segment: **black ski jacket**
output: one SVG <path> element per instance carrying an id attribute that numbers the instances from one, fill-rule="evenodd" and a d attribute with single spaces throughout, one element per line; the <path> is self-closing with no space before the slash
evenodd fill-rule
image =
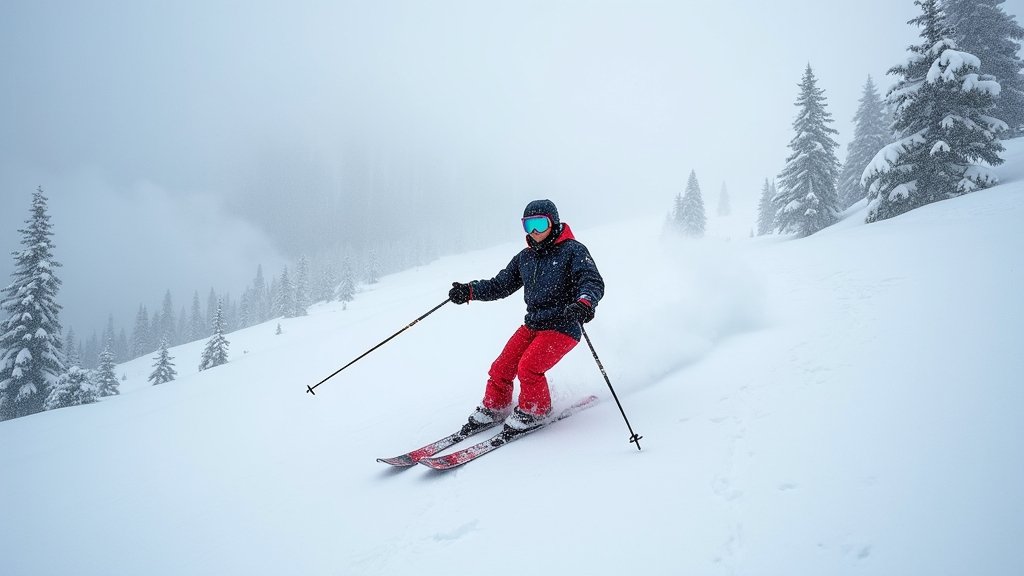
<path id="1" fill-rule="evenodd" d="M 590 303 L 595 309 L 604 294 L 604 282 L 587 248 L 575 239 L 568 225 L 562 222 L 557 238 L 552 242 L 527 247 L 515 256 L 506 267 L 491 279 L 470 282 L 470 300 L 490 301 L 508 297 L 524 286 L 524 298 L 527 308 L 524 322 L 528 328 L 535 330 L 557 330 L 579 340 L 583 334 L 579 323 L 564 316 L 565 306 L 582 299 Z"/>

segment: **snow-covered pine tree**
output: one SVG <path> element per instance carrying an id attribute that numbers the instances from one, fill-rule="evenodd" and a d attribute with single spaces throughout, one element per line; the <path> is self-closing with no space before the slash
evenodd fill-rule
<path id="1" fill-rule="evenodd" d="M 861 174 L 879 150 L 892 141 L 892 134 L 886 122 L 886 114 L 883 100 L 880 96 L 870 75 L 864 86 L 858 109 L 853 119 L 855 124 L 854 136 L 848 147 L 848 153 L 839 178 L 839 208 L 843 211 L 867 196 L 867 192 L 861 183 Z"/>
<path id="2" fill-rule="evenodd" d="M 127 360 L 117 356 L 115 343 L 116 341 L 116 334 L 114 324 L 113 314 L 109 314 L 107 327 L 105 329 L 102 336 L 102 341 L 107 342 L 111 347 L 111 351 L 114 356 L 115 363 Z"/>
<path id="3" fill-rule="evenodd" d="M 301 256 L 298 260 L 295 287 L 295 305 L 294 316 L 303 316 L 307 315 L 307 310 L 311 303 L 311 287 L 309 261 L 305 256 Z"/>
<path id="4" fill-rule="evenodd" d="M 250 287 L 245 290 L 242 295 L 239 306 L 239 328 L 243 328 L 252 326 L 258 323 L 258 313 L 255 309 L 254 290 Z"/>
<path id="5" fill-rule="evenodd" d="M 213 324 L 214 319 L 218 309 L 220 302 L 212 286 L 208 295 L 205 320 L 204 324 L 206 328 L 206 335 L 211 335 L 210 330 Z"/>
<path id="6" fill-rule="evenodd" d="M 174 380 L 177 374 L 174 368 L 173 359 L 170 355 L 168 349 L 168 342 L 165 340 L 161 342 L 161 347 L 155 360 L 154 369 L 148 379 L 153 385 L 157 385 L 169 382 Z"/>
<path id="7" fill-rule="evenodd" d="M 99 356 L 99 363 L 93 378 L 93 382 L 96 392 L 100 397 L 104 397 L 114 395 L 119 395 L 119 381 L 115 372 L 115 367 L 114 356 L 109 341 L 104 347 L 103 351 Z"/>
<path id="8" fill-rule="evenodd" d="M 731 203 L 726 184 L 723 181 L 719 197 L 717 209 L 717 216 L 723 217 L 731 215 Z"/>
<path id="9" fill-rule="evenodd" d="M 189 321 L 189 342 L 199 340 L 207 335 L 205 330 L 198 291 L 196 290 L 194 293 Z"/>
<path id="10" fill-rule="evenodd" d="M 886 96 L 895 109 L 895 125 L 899 139 L 878 152 L 863 173 L 862 182 L 867 186 L 869 202 L 867 221 L 872 222 L 893 217 L 926 204 L 958 196 L 995 184 L 999 180 L 988 166 L 1001 165 L 999 133 L 1008 128 L 1004 122 L 989 115 L 1001 87 L 992 77 L 979 74 L 980 61 L 971 54 L 957 50 L 936 0 L 914 0 L 923 13 L 909 22 L 921 26 L 921 44 L 911 46 L 908 62 L 889 71 L 902 77 Z"/>
<path id="11" fill-rule="evenodd" d="M 1002 87 L 994 103 L 991 115 L 1006 122 L 1010 128 L 1006 136 L 1012 137 L 1024 134 L 1024 63 L 1019 56 L 1020 40 L 1024 40 L 1024 30 L 1011 15 L 1007 14 L 1000 6 L 1005 0 L 944 0 L 943 7 L 950 31 L 959 49 L 980 58 L 979 74 L 991 74 Z"/>
<path id="12" fill-rule="evenodd" d="M 69 328 L 65 338 L 64 348 L 66 359 L 66 367 L 81 366 L 81 360 L 79 354 L 79 348 L 76 336 L 73 328 Z"/>
<path id="13" fill-rule="evenodd" d="M 682 231 L 681 216 L 684 211 L 683 195 L 682 192 L 677 192 L 676 196 L 674 197 L 672 209 L 667 219 L 667 228 L 675 231 L 681 233 Z"/>
<path id="14" fill-rule="evenodd" d="M 364 262 L 364 278 L 368 284 L 375 284 L 379 281 L 380 273 L 380 251 L 375 247 L 371 247 L 367 254 L 367 258 Z"/>
<path id="15" fill-rule="evenodd" d="M 278 317 L 277 312 L 277 304 L 280 296 L 279 279 L 276 275 L 271 278 L 268 290 L 268 295 L 270 307 L 269 308 L 269 317 L 274 318 Z"/>
<path id="16" fill-rule="evenodd" d="M 50 389 L 66 370 L 62 331 L 59 316 L 61 307 L 55 300 L 61 284 L 55 270 L 62 265 L 54 259 L 51 224 L 47 208 L 47 200 L 41 187 L 33 193 L 30 214 L 26 228 L 19 230 L 24 249 L 13 253 L 15 266 L 11 284 L 4 289 L 0 304 L 0 309 L 9 317 L 0 324 L 0 421 L 40 412 Z"/>
<path id="17" fill-rule="evenodd" d="M 691 170 L 685 190 L 679 203 L 674 218 L 678 231 L 688 236 L 695 237 L 703 237 L 706 225 L 706 215 L 702 196 L 699 184 L 695 171 Z"/>
<path id="18" fill-rule="evenodd" d="M 181 305 L 177 318 L 176 340 L 171 345 L 179 345 L 190 341 L 189 336 L 190 328 L 189 330 L 188 316 L 185 307 Z"/>
<path id="19" fill-rule="evenodd" d="M 43 410 L 51 410 L 73 406 L 94 403 L 97 399 L 96 393 L 90 381 L 92 377 L 91 372 L 76 365 L 70 367 L 67 372 L 61 375 L 49 392 L 43 406 Z"/>
<path id="20" fill-rule="evenodd" d="M 177 323 L 174 317 L 174 302 L 171 298 L 171 292 L 169 289 L 164 295 L 164 303 L 160 315 L 160 320 L 154 323 L 160 326 L 156 333 L 152 334 L 153 337 L 149 343 L 156 348 L 160 348 L 160 343 L 166 340 L 170 342 L 176 341 Z"/>
<path id="21" fill-rule="evenodd" d="M 269 293 L 262 269 L 262 265 L 258 265 L 256 276 L 253 282 L 253 302 L 252 304 L 255 315 L 255 323 L 261 323 L 267 321 L 271 316 L 271 302 Z"/>
<path id="22" fill-rule="evenodd" d="M 235 331 L 238 326 L 238 306 L 232 299 L 231 295 L 226 293 L 223 297 L 221 302 L 223 322 L 223 332 L 226 334 Z"/>
<path id="23" fill-rule="evenodd" d="M 99 355 L 101 351 L 99 343 L 99 338 L 95 330 L 84 346 L 83 353 L 81 357 L 82 361 L 82 366 L 86 368 L 93 369 L 97 367 Z"/>
<path id="24" fill-rule="evenodd" d="M 354 298 L 356 287 L 356 282 L 354 270 L 350 258 L 345 258 L 343 263 L 340 283 L 338 289 L 338 300 L 344 303 L 351 302 Z"/>
<path id="25" fill-rule="evenodd" d="M 278 283 L 277 300 L 275 303 L 275 315 L 287 318 L 295 317 L 295 290 L 288 273 L 288 268 L 284 267 Z"/>
<path id="26" fill-rule="evenodd" d="M 132 358 L 137 358 L 148 353 L 147 347 L 149 339 L 148 333 L 150 328 L 148 313 L 144 305 L 140 305 L 137 314 L 132 337 L 131 350 L 131 354 Z"/>
<path id="27" fill-rule="evenodd" d="M 207 343 L 203 352 L 199 368 L 200 372 L 201 371 L 221 365 L 228 361 L 228 353 L 229 343 L 224 336 L 224 324 L 222 307 L 222 303 L 219 302 L 214 316 L 214 320 L 212 326 L 213 334 Z"/>
<path id="28" fill-rule="evenodd" d="M 318 301 L 330 302 L 334 300 L 335 289 L 338 284 L 337 275 L 333 266 L 328 264 L 322 269 L 317 288 L 317 297 Z"/>
<path id="29" fill-rule="evenodd" d="M 129 347 L 127 335 L 124 328 L 121 328 L 118 335 L 115 345 L 115 356 L 122 359 L 125 361 L 133 359 L 129 354 Z"/>
<path id="30" fill-rule="evenodd" d="M 795 135 L 789 145 L 792 152 L 787 159 L 787 164 L 779 176 L 779 193 L 772 199 L 776 209 L 775 224 L 783 232 L 792 232 L 802 236 L 810 235 L 832 224 L 837 220 L 839 205 L 836 185 L 839 169 L 839 162 L 834 151 L 838 145 L 832 136 L 838 132 L 830 126 L 833 117 L 826 109 L 826 100 L 823 89 L 819 88 L 811 66 L 808 64 L 800 84 L 800 93 L 795 104 L 799 110 L 793 124 Z"/>
<path id="31" fill-rule="evenodd" d="M 150 338 L 147 342 L 146 353 L 155 352 L 159 345 L 159 341 L 161 340 L 162 326 L 161 315 L 159 311 L 157 311 L 150 317 L 150 328 L 148 334 Z"/>
<path id="32" fill-rule="evenodd" d="M 765 235 L 772 232 L 774 228 L 775 209 L 772 200 L 775 194 L 774 188 L 766 177 L 763 187 L 759 202 L 758 209 L 757 235 Z"/>

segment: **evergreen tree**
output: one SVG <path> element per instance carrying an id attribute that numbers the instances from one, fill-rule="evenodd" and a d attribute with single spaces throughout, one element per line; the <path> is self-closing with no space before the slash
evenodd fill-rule
<path id="1" fill-rule="evenodd" d="M 239 308 L 239 328 L 244 328 L 256 324 L 255 314 L 253 310 L 253 290 L 250 287 L 243 292 Z"/>
<path id="2" fill-rule="evenodd" d="M 356 287 L 355 274 L 350 259 L 346 258 L 343 264 L 341 281 L 338 288 L 338 300 L 344 303 L 351 302 L 354 298 Z"/>
<path id="3" fill-rule="evenodd" d="M 271 305 L 269 311 L 270 318 L 279 317 L 277 312 L 278 306 L 278 301 L 280 297 L 280 292 L 279 279 L 276 277 L 272 277 L 268 292 L 268 297 Z"/>
<path id="4" fill-rule="evenodd" d="M 318 301 L 329 302 L 334 300 L 335 289 L 338 284 L 337 275 L 333 266 L 327 265 L 321 272 L 316 292 Z"/>
<path id="5" fill-rule="evenodd" d="M 836 188 L 839 166 L 834 150 L 839 144 L 831 137 L 838 132 L 830 126 L 832 119 L 831 113 L 827 112 L 824 90 L 819 88 L 811 67 L 808 63 L 800 85 L 800 93 L 795 104 L 799 110 L 793 125 L 796 134 L 789 145 L 792 152 L 779 178 L 780 190 L 773 200 L 776 210 L 775 224 L 784 232 L 793 232 L 801 236 L 810 235 L 832 224 L 838 219 L 839 203 Z"/>
<path id="6" fill-rule="evenodd" d="M 64 349 L 66 354 L 66 363 L 67 367 L 81 366 L 81 359 L 79 353 L 79 348 L 74 330 L 70 327 L 65 337 Z"/>
<path id="7" fill-rule="evenodd" d="M 175 342 L 177 338 L 176 333 L 177 324 L 174 312 L 172 298 L 170 290 L 166 290 L 163 302 L 159 325 L 160 329 L 153 344 L 158 348 L 160 344 L 165 340 L 168 342 Z"/>
<path id="8" fill-rule="evenodd" d="M 884 104 L 870 76 L 864 86 L 858 109 L 853 119 L 855 124 L 854 136 L 848 147 L 848 154 L 839 179 L 839 208 L 844 211 L 858 201 L 866 197 L 867 193 L 861 182 L 861 176 L 866 168 L 877 152 L 892 141 L 892 134 L 886 123 L 886 114 Z"/>
<path id="9" fill-rule="evenodd" d="M 81 357 L 82 359 L 83 367 L 93 369 L 97 367 L 100 351 L 99 338 L 95 330 L 86 343 Z"/>
<path id="10" fill-rule="evenodd" d="M 717 210 L 717 215 L 723 217 L 731 215 L 731 203 L 726 184 L 724 182 L 720 192 Z"/>
<path id="11" fill-rule="evenodd" d="M 125 359 L 117 356 L 114 344 L 116 341 L 116 334 L 115 332 L 113 315 L 111 313 L 108 317 L 108 322 L 102 336 L 102 341 L 110 344 L 112 353 L 113 353 L 115 362 L 125 361 Z"/>
<path id="12" fill-rule="evenodd" d="M 206 335 L 212 335 L 210 331 L 212 326 L 220 304 L 219 300 L 213 288 L 211 287 L 208 298 L 205 322 L 204 321 Z"/>
<path id="13" fill-rule="evenodd" d="M 681 233 L 682 229 L 680 218 L 684 210 L 683 193 L 678 191 L 673 200 L 672 209 L 668 215 L 666 221 L 666 229 L 673 230 Z"/>
<path id="14" fill-rule="evenodd" d="M 252 305 L 254 312 L 254 322 L 258 324 L 269 320 L 271 316 L 271 303 L 270 296 L 263 272 L 262 265 L 258 265 L 256 276 L 253 283 L 253 300 Z"/>
<path id="15" fill-rule="evenodd" d="M 90 381 L 93 376 L 90 372 L 76 365 L 70 367 L 68 371 L 60 376 L 55 385 L 51 388 L 43 406 L 43 410 L 51 410 L 73 406 L 94 403 L 97 399 L 96 393 Z"/>
<path id="16" fill-rule="evenodd" d="M 936 0 L 914 0 L 922 9 L 922 14 L 909 22 L 921 27 L 922 43 L 910 47 L 910 56 L 907 63 L 889 70 L 903 78 L 889 91 L 888 100 L 895 110 L 895 125 L 900 139 L 878 152 L 863 174 L 869 197 L 868 222 L 886 219 L 933 202 L 954 197 L 993 185 L 999 180 L 988 167 L 1003 163 L 998 153 L 1004 149 L 998 140 L 999 133 L 1007 128 L 1004 122 L 989 115 L 1001 87 L 992 77 L 979 74 L 980 62 L 974 55 L 957 50 Z"/>
<path id="17" fill-rule="evenodd" d="M 174 368 L 173 359 L 169 354 L 167 341 L 165 339 L 161 344 L 157 357 L 155 359 L 154 370 L 151 374 L 148 379 L 153 385 L 157 385 L 169 382 L 174 380 L 177 374 Z"/>
<path id="18" fill-rule="evenodd" d="M 230 294 L 225 294 L 222 299 L 219 305 L 222 307 L 223 329 L 223 333 L 226 334 L 234 331 L 238 325 L 238 309 L 237 304 L 233 302 Z"/>
<path id="19" fill-rule="evenodd" d="M 132 359 L 130 352 L 127 335 L 123 327 L 121 328 L 115 345 L 115 353 L 117 357 L 121 358 L 125 361 Z"/>
<path id="20" fill-rule="evenodd" d="M 119 395 L 119 382 L 115 372 L 115 365 L 113 353 L 109 342 L 100 354 L 98 367 L 94 376 L 93 383 L 97 393 L 100 397 L 104 397 L 114 395 Z"/>
<path id="21" fill-rule="evenodd" d="M 212 326 L 213 335 L 207 343 L 203 352 L 199 368 L 200 372 L 201 371 L 221 365 L 228 361 L 228 351 L 229 343 L 224 336 L 224 327 L 222 306 L 219 302 L 214 315 L 214 320 Z"/>
<path id="22" fill-rule="evenodd" d="M 277 301 L 275 303 L 275 315 L 287 318 L 294 317 L 296 308 L 295 301 L 295 290 L 289 277 L 287 267 L 285 267 L 278 283 Z"/>
<path id="23" fill-rule="evenodd" d="M 775 209 L 772 200 L 776 193 L 773 186 L 769 183 L 769 181 L 766 177 L 763 187 L 758 207 L 757 235 L 765 235 L 771 233 L 774 228 Z"/>
<path id="24" fill-rule="evenodd" d="M 380 257 L 379 250 L 375 247 L 371 247 L 368 252 L 367 258 L 364 262 L 364 278 L 368 284 L 375 284 L 379 281 L 380 273 Z"/>
<path id="25" fill-rule="evenodd" d="M 704 236 L 706 225 L 706 215 L 702 196 L 699 184 L 695 171 L 691 171 L 684 193 L 681 197 L 677 196 L 676 209 L 673 219 L 676 229 L 687 236 L 700 237 Z"/>
<path id="26" fill-rule="evenodd" d="M 294 316 L 303 316 L 307 315 L 307 310 L 311 303 L 311 289 L 309 263 L 307 257 L 303 256 L 298 260 L 295 289 L 295 305 Z"/>
<path id="27" fill-rule="evenodd" d="M 979 73 L 991 75 L 1002 87 L 995 101 L 991 115 L 1006 122 L 1009 127 L 1008 137 L 1024 134 L 1024 63 L 1019 56 L 1020 40 L 1024 40 L 1024 30 L 1011 15 L 1007 14 L 1000 6 L 1005 0 L 945 0 L 943 5 L 949 28 L 958 49 L 970 53 L 980 59 Z"/>
<path id="28" fill-rule="evenodd" d="M 61 282 L 56 275 L 56 269 L 62 265 L 54 259 L 51 224 L 43 189 L 38 188 L 33 194 L 27 227 L 21 230 L 23 250 L 14 252 L 15 269 L 12 275 L 12 283 L 3 290 L 0 307 L 9 317 L 0 324 L 0 421 L 36 413 L 42 410 L 49 390 L 66 370 L 62 331 L 59 319 L 60 305 L 55 301 Z"/>
<path id="29" fill-rule="evenodd" d="M 172 345 L 179 345 L 190 341 L 188 337 L 190 331 L 188 319 L 188 316 L 183 305 L 179 310 L 177 317 L 177 328 L 175 332 L 176 338 Z"/>
<path id="30" fill-rule="evenodd" d="M 201 339 L 207 335 L 204 328 L 204 324 L 198 291 L 194 291 L 191 313 L 189 323 L 189 342 Z"/>
<path id="31" fill-rule="evenodd" d="M 163 329 L 161 314 L 159 312 L 155 312 L 152 316 L 148 333 L 149 338 L 146 344 L 146 353 L 155 352 L 158 347 Z"/>
<path id="32" fill-rule="evenodd" d="M 140 305 L 136 317 L 131 343 L 131 357 L 136 358 L 145 354 L 145 343 L 147 339 L 146 333 L 149 326 L 148 317 L 144 305 Z"/>

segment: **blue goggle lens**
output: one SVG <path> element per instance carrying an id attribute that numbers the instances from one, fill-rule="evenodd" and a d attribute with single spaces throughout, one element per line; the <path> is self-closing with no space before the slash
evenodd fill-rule
<path id="1" fill-rule="evenodd" d="M 527 233 L 531 233 L 535 232 L 542 233 L 548 229 L 551 224 L 549 218 L 546 216 L 533 216 L 523 218 L 523 225 L 524 229 Z"/>

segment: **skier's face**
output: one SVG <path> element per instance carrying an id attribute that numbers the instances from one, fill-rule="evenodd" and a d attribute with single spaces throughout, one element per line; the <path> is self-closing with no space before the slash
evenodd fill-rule
<path id="1" fill-rule="evenodd" d="M 553 229 L 549 226 L 547 229 L 542 232 L 535 231 L 530 233 L 530 237 L 536 242 L 541 242 L 549 236 Z"/>

